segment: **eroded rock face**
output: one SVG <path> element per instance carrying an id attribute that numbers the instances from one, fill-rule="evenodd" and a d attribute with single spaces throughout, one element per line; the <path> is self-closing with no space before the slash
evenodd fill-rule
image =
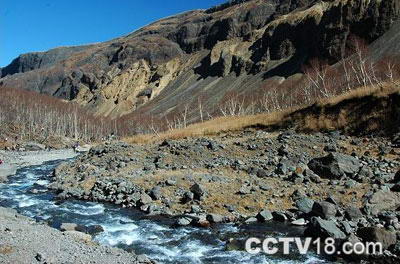
<path id="1" fill-rule="evenodd" d="M 234 87 L 246 87 L 249 91 L 259 88 L 266 77 L 281 76 L 289 76 L 299 71 L 303 63 L 310 58 L 317 57 L 334 62 L 341 58 L 350 35 L 354 35 L 371 42 L 385 33 L 399 16 L 399 4 L 397 0 L 378 1 L 380 0 L 365 1 L 344 0 L 324 1 L 304 0 L 300 1 L 282 0 L 268 1 L 250 0 L 248 1 L 236 1 L 208 10 L 198 10 L 163 19 L 121 38 L 89 46 L 59 48 L 42 53 L 33 53 L 21 55 L 8 66 L 0 70 L 1 84 L 7 86 L 37 91 L 80 103 L 104 115 L 117 116 L 132 112 L 143 105 L 158 99 L 156 103 L 148 105 L 146 112 L 162 113 L 178 104 L 171 96 L 182 98 L 194 95 L 185 94 L 195 86 L 198 93 L 207 89 L 208 104 L 215 106 L 223 93 Z M 218 82 L 212 82 L 213 78 L 220 78 Z"/>

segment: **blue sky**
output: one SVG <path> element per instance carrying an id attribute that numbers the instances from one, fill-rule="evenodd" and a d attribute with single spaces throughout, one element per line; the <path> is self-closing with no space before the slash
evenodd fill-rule
<path id="1" fill-rule="evenodd" d="M 0 9 L 0 67 L 6 66 L 16 57 L 20 54 L 35 51 L 44 51 L 55 47 L 85 44 L 104 41 L 129 33 L 155 20 L 188 10 L 206 8 L 225 2 L 226 0 L 108 0 L 3 0 Z"/>

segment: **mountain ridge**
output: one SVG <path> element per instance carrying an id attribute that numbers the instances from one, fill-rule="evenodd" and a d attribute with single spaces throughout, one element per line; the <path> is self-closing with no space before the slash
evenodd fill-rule
<path id="1" fill-rule="evenodd" d="M 266 81 L 271 78 L 283 81 L 300 72 L 302 67 L 309 59 L 316 57 L 334 63 L 342 57 L 350 35 L 354 34 L 370 43 L 384 34 L 399 16 L 399 3 L 395 0 L 380 1 L 348 0 L 321 1 L 307 0 L 301 1 L 279 0 L 271 1 L 250 0 L 246 1 L 235 1 L 220 8 L 190 11 L 164 18 L 126 35 L 106 42 L 75 47 L 58 48 L 42 53 L 31 53 L 20 56 L 9 65 L 0 70 L 0 85 L 36 91 L 80 103 L 100 115 L 116 117 L 135 112 L 157 115 L 179 112 L 183 105 L 193 104 L 194 98 L 205 98 L 204 106 L 208 109 L 216 108 L 227 93 L 232 92 L 252 94 L 264 86 Z"/>

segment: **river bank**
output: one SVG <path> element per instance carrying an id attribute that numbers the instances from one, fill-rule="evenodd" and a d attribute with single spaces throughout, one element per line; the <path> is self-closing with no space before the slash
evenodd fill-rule
<path id="1" fill-rule="evenodd" d="M 151 263 L 145 256 L 137 256 L 120 249 L 103 246 L 91 241 L 90 236 L 74 231 L 61 232 L 46 225 L 47 224 L 38 223 L 27 217 L 20 215 L 14 210 L 0 207 L 0 263 L 9 264 L 19 263 L 19 264 L 42 263 L 80 263 L 84 264 L 89 263 L 107 264 L 112 263 L 130 263 Z"/>
<path id="2" fill-rule="evenodd" d="M 111 203 L 124 207 L 134 207 L 149 215 L 169 215 L 175 218 L 175 225 L 208 227 L 216 224 L 233 222 L 246 224 L 280 222 L 295 226 L 302 226 L 306 228 L 304 235 L 324 238 L 332 237 L 342 242 L 383 242 L 388 258 L 399 254 L 400 245 L 397 235 L 400 229 L 398 208 L 400 204 L 399 184 L 400 180 L 400 150 L 398 144 L 389 138 L 347 136 L 338 132 L 306 134 L 288 130 L 274 133 L 252 130 L 209 137 L 166 141 L 144 145 L 129 145 L 121 142 L 97 146 L 72 164 L 64 163 L 55 170 L 53 181 L 50 187 L 58 193 L 58 199 L 65 200 L 70 198 Z"/>
<path id="3" fill-rule="evenodd" d="M 153 263 L 144 256 L 138 256 L 120 249 L 105 246 L 93 241 L 91 235 L 72 230 L 67 230 L 61 231 L 51 227 L 44 221 L 37 222 L 31 218 L 21 215 L 14 209 L 0 207 L 0 263 L 19 263 L 23 264 L 34 263 L 102 263 L 106 264 L 111 263 Z M 77 154 L 72 150 L 38 151 L 19 152 L 15 151 L 0 151 L 0 159 L 4 162 L 0 167 L 0 175 L 5 185 L 8 177 L 16 174 L 19 169 L 25 169 L 34 166 L 40 165 L 50 161 L 70 159 L 76 157 Z M 4 203 L 7 197 L 11 196 L 20 197 L 20 194 L 2 196 L 0 202 Z M 21 204 L 19 207 L 23 208 L 30 205 L 25 205 Z M 37 215 L 31 215 L 33 218 Z"/>
<path id="4" fill-rule="evenodd" d="M 60 150 L 55 150 L 45 151 L 47 150 L 39 151 L 10 151 L 0 150 L 0 159 L 3 163 L 0 166 L 0 183 L 6 181 L 8 176 L 14 175 L 19 168 L 30 166 L 39 165 L 49 161 L 55 160 L 68 159 L 76 157 L 78 155 L 71 149 L 62 149 Z"/>

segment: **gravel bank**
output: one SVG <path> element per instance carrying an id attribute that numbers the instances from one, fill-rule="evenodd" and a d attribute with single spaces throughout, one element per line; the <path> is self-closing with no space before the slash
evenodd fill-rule
<path id="1" fill-rule="evenodd" d="M 11 151 L 0 151 L 0 160 L 4 161 L 0 166 L 0 182 L 6 181 L 7 177 L 15 174 L 18 169 L 22 167 L 27 166 L 39 165 L 45 162 L 53 160 L 73 158 L 78 155 L 71 149 L 64 149 L 66 150 L 42 151 L 29 151 L 25 152 Z"/>
<path id="2" fill-rule="evenodd" d="M 91 241 L 87 235 L 77 232 L 61 232 L 46 225 L 38 223 L 26 217 L 19 215 L 14 210 L 0 207 L 0 263 L 20 264 L 31 263 L 102 263 L 106 264 L 113 263 L 153 263 L 143 256 L 137 256 L 122 250 L 99 245 Z"/>

